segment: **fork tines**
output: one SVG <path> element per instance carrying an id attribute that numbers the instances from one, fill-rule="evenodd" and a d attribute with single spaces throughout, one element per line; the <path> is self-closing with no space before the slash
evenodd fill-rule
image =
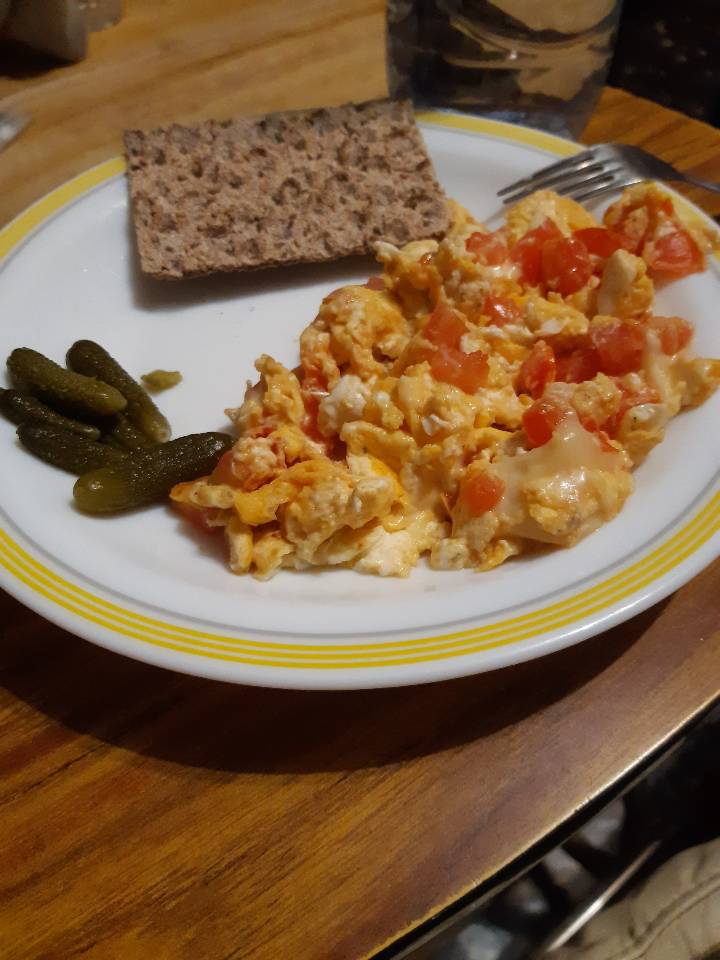
<path id="1" fill-rule="evenodd" d="M 546 188 L 550 188 L 562 195 L 568 195 L 579 201 L 627 185 L 626 169 L 611 152 L 600 145 L 578 152 L 572 156 L 546 166 L 533 176 L 524 178 L 498 191 L 498 196 L 502 198 L 504 204 L 517 202 L 536 190 Z"/>

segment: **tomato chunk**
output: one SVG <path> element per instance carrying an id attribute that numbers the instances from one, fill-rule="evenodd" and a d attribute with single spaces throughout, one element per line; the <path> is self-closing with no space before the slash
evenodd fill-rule
<path id="1" fill-rule="evenodd" d="M 656 190 L 630 204 L 624 204 L 622 200 L 610 206 L 604 215 L 604 222 L 619 238 L 626 249 L 644 258 L 651 273 L 659 279 L 676 279 L 704 269 L 704 255 L 694 238 L 677 218 L 671 198 Z"/>
<path id="2" fill-rule="evenodd" d="M 596 431 L 596 437 L 601 450 L 604 452 L 618 453 L 617 449 L 611 444 L 609 435 L 602 429 Z"/>
<path id="3" fill-rule="evenodd" d="M 567 408 L 552 398 L 544 398 L 538 400 L 523 413 L 523 427 L 530 447 L 535 448 L 543 445 L 549 441 L 558 425 L 568 413 Z"/>
<path id="4" fill-rule="evenodd" d="M 608 229 L 603 227 L 590 227 L 573 231 L 573 236 L 584 244 L 589 254 L 605 259 L 613 254 L 618 249 L 622 246 L 620 239 Z"/>
<path id="5" fill-rule="evenodd" d="M 659 334 L 662 349 L 665 354 L 670 355 L 676 354 L 690 343 L 693 335 L 693 328 L 691 322 L 676 316 L 666 317 L 654 316 L 649 318 L 648 325 Z"/>
<path id="6" fill-rule="evenodd" d="M 590 334 L 590 341 L 597 353 L 600 372 L 612 375 L 621 375 L 637 370 L 641 367 L 645 343 L 645 332 L 641 323 L 631 321 L 614 320 L 606 324 L 592 328 Z"/>
<path id="7" fill-rule="evenodd" d="M 502 326 L 508 323 L 517 323 L 521 317 L 521 310 L 515 301 L 508 297 L 498 296 L 489 293 L 486 297 L 481 310 L 482 314 L 488 317 L 491 323 L 498 326 Z"/>
<path id="8" fill-rule="evenodd" d="M 581 289 L 588 281 L 593 274 L 592 264 L 588 251 L 584 243 L 575 237 L 568 238 L 561 237 L 545 241 L 542 251 L 542 275 L 548 289 L 559 292 L 564 298 Z"/>
<path id="9" fill-rule="evenodd" d="M 640 255 L 647 240 L 654 237 L 661 221 L 673 217 L 674 211 L 671 198 L 656 191 L 628 204 L 621 199 L 609 207 L 603 218 L 604 222 L 619 240 L 623 248 L 636 255 Z"/>
<path id="10" fill-rule="evenodd" d="M 469 236 L 466 242 L 466 249 L 479 261 L 490 266 L 498 266 L 508 258 L 508 248 L 506 240 L 503 234 L 499 232 L 488 233 L 476 232 Z"/>
<path id="11" fill-rule="evenodd" d="M 485 471 L 475 474 L 465 480 L 462 489 L 462 497 L 466 504 L 470 513 L 474 516 L 479 516 L 493 509 L 500 501 L 504 493 L 505 485 L 501 478 L 489 471 Z"/>
<path id="12" fill-rule="evenodd" d="M 441 345 L 432 357 L 430 363 L 432 374 L 438 380 L 449 383 L 470 394 L 474 393 L 487 382 L 488 366 L 487 356 L 481 351 L 466 354 L 452 347 Z"/>
<path id="13" fill-rule="evenodd" d="M 385 291 L 385 285 L 383 277 L 379 276 L 371 276 L 367 281 L 365 285 L 369 289 L 377 291 Z"/>
<path id="14" fill-rule="evenodd" d="M 443 345 L 458 348 L 461 338 L 466 331 L 466 325 L 461 313 L 443 302 L 439 302 L 422 331 L 425 338 L 436 345 Z"/>
<path id="15" fill-rule="evenodd" d="M 552 348 L 545 342 L 541 340 L 535 343 L 530 353 L 521 365 L 518 380 L 518 389 L 530 394 L 535 400 L 542 395 L 547 384 L 555 380 L 556 368 L 555 356 Z"/>
<path id="16" fill-rule="evenodd" d="M 652 240 L 649 251 L 645 258 L 651 272 L 659 277 L 677 279 L 702 270 L 704 266 L 704 257 L 697 244 L 687 230 L 678 225 L 674 230 L 663 233 Z"/>
<path id="17" fill-rule="evenodd" d="M 591 347 L 582 347 L 556 357 L 556 363 L 555 380 L 572 383 L 580 383 L 594 378 L 599 370 L 597 352 Z"/>
<path id="18" fill-rule="evenodd" d="M 232 469 L 233 459 L 233 451 L 229 450 L 222 455 L 210 476 L 211 482 L 217 484 L 224 484 L 232 486 L 238 486 L 238 481 Z"/>
<path id="19" fill-rule="evenodd" d="M 521 279 L 525 283 L 532 286 L 539 286 L 543 279 L 542 266 L 542 257 L 543 247 L 546 241 L 562 237 L 562 233 L 554 222 L 547 218 L 541 225 L 527 232 L 513 247 L 510 255 L 512 260 L 519 266 Z"/>

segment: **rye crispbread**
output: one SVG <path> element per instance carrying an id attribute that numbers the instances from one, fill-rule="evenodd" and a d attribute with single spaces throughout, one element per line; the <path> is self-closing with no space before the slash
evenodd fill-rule
<path id="1" fill-rule="evenodd" d="M 159 278 L 174 278 L 303 262 L 319 262 L 370 252 L 377 239 L 403 245 L 410 240 L 442 236 L 449 224 L 446 199 L 438 184 L 409 102 L 374 101 L 362 104 L 272 114 L 262 117 L 219 122 L 211 120 L 188 127 L 176 125 L 147 132 L 127 131 L 125 135 L 134 226 L 142 271 Z"/>

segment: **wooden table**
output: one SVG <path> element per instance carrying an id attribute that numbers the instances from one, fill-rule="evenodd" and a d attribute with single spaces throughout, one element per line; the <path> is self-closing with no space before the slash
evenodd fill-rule
<path id="1" fill-rule="evenodd" d="M 360 960 L 453 909 L 613 785 L 700 714 L 720 692 L 720 566 L 716 564 L 672 598 L 617 630 L 547 659 L 481 677 L 411 689 L 315 694 L 240 688 L 179 676 L 121 658 L 76 639 L 0 594 L 0 956 L 20 960 L 186 960 Z M 0 79 L 0 94 L 33 116 L 33 126 L 0 157 L 0 223 L 63 179 L 118 151 L 122 127 L 372 97 L 384 93 L 382 6 L 367 0 L 292 1 L 181 0 L 163 4 L 129 0 L 120 26 L 92 38 L 89 60 L 71 67 Z M 586 133 L 588 142 L 616 139 L 646 145 L 671 160 L 720 179 L 720 134 L 709 127 L 616 90 L 606 90 Z"/>

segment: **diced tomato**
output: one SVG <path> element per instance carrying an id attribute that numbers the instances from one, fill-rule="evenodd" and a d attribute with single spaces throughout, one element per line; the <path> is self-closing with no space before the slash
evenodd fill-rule
<path id="1" fill-rule="evenodd" d="M 369 289 L 377 291 L 385 291 L 385 285 L 383 277 L 379 276 L 371 276 L 368 280 L 365 285 Z"/>
<path id="2" fill-rule="evenodd" d="M 515 301 L 508 297 L 498 296 L 489 293 L 486 297 L 481 310 L 482 314 L 488 317 L 491 323 L 498 326 L 502 326 L 508 323 L 517 323 L 521 317 L 521 312 L 519 307 Z"/>
<path id="3" fill-rule="evenodd" d="M 575 237 L 559 237 L 545 242 L 542 251 L 542 275 L 548 289 L 557 291 L 564 297 L 576 292 L 586 284 L 592 275 L 592 263 L 587 249 L 584 243 Z"/>
<path id="4" fill-rule="evenodd" d="M 621 202 L 610 206 L 603 220 L 620 239 L 625 249 L 644 258 L 652 275 L 661 279 L 676 279 L 704 269 L 704 256 L 696 241 L 677 218 L 671 198 L 656 191 L 632 204 L 624 207 Z"/>
<path id="5" fill-rule="evenodd" d="M 302 424 L 302 428 L 306 435 L 315 440 L 324 440 L 318 429 L 318 420 L 319 404 L 324 394 L 317 392 L 303 391 L 302 396 L 306 414 Z"/>
<path id="6" fill-rule="evenodd" d="M 645 258 L 651 273 L 659 277 L 677 279 L 702 270 L 704 265 L 704 259 L 702 253 L 697 244 L 688 231 L 679 225 L 672 231 L 664 232 L 656 238 L 651 237 L 650 251 Z"/>
<path id="7" fill-rule="evenodd" d="M 320 401 L 328 394 L 328 385 L 326 376 L 322 371 L 309 365 L 304 367 L 301 379 L 301 392 L 306 414 L 302 426 L 303 431 L 314 440 L 324 440 L 317 427 L 317 418 Z"/>
<path id="8" fill-rule="evenodd" d="M 438 380 L 452 384 L 467 393 L 473 394 L 487 382 L 488 367 L 487 356 L 481 351 L 466 354 L 459 350 L 449 346 L 441 345 L 432 357 L 430 363 L 433 376 Z"/>
<path id="9" fill-rule="evenodd" d="M 503 234 L 499 232 L 490 233 L 474 232 L 468 238 L 466 242 L 466 248 L 478 261 L 490 266 L 496 266 L 504 262 L 508 256 L 508 248 L 506 240 Z"/>
<path id="10" fill-rule="evenodd" d="M 173 501 L 172 506 L 181 516 L 203 532 L 215 533 L 221 530 L 222 526 L 211 525 L 210 521 L 217 512 L 215 508 L 210 508 L 198 507 L 188 503 L 179 501 Z"/>
<path id="11" fill-rule="evenodd" d="M 518 379 L 518 389 L 529 394 L 536 400 L 543 394 L 546 385 L 555 379 L 556 363 L 553 349 L 545 342 L 541 340 L 535 343 L 530 353 L 520 367 Z"/>
<path id="12" fill-rule="evenodd" d="M 613 234 L 618 238 L 623 249 L 639 257 L 648 233 L 648 223 L 646 211 L 639 210 L 633 212 L 632 216 L 625 217 Z"/>
<path id="13" fill-rule="evenodd" d="M 619 240 L 623 248 L 636 255 L 640 255 L 646 240 L 654 236 L 662 217 L 671 218 L 674 214 L 672 199 L 668 196 L 655 191 L 630 204 L 625 204 L 622 199 L 609 207 L 603 218 L 605 224 Z"/>
<path id="14" fill-rule="evenodd" d="M 556 357 L 556 363 L 555 380 L 572 383 L 580 383 L 594 378 L 599 371 L 597 352 L 590 346 L 575 349 L 565 354 Z"/>
<path id="15" fill-rule="evenodd" d="M 612 320 L 611 322 L 593 327 L 590 332 L 590 342 L 597 353 L 599 368 L 604 374 L 621 375 L 640 369 L 645 343 L 645 332 L 642 325 L 635 321 Z"/>
<path id="16" fill-rule="evenodd" d="M 660 397 L 655 387 L 645 385 L 636 389 L 631 389 L 621 383 L 616 383 L 622 392 L 620 406 L 617 412 L 602 425 L 604 429 L 610 437 L 614 438 L 618 432 L 625 414 L 634 406 L 649 403 L 659 403 Z"/>
<path id="17" fill-rule="evenodd" d="M 470 513 L 474 516 L 479 516 L 493 509 L 500 501 L 504 493 L 505 485 L 501 478 L 486 469 L 466 479 L 462 487 L 462 497 L 466 504 Z"/>
<path id="18" fill-rule="evenodd" d="M 567 408 L 552 398 L 543 398 L 538 400 L 523 413 L 523 427 L 530 447 L 535 448 L 543 445 L 551 439 L 556 428 L 568 412 Z"/>
<path id="19" fill-rule="evenodd" d="M 609 435 L 603 430 L 596 430 L 595 433 L 599 446 L 603 452 L 609 452 L 618 453 L 617 449 L 611 444 Z"/>
<path id="20" fill-rule="evenodd" d="M 601 258 L 606 259 L 622 246 L 620 239 L 609 230 L 603 227 L 590 227 L 573 231 L 573 236 L 584 244 L 589 254 Z"/>
<path id="21" fill-rule="evenodd" d="M 596 432 L 599 428 L 597 420 L 593 417 L 583 415 L 578 412 L 578 417 L 580 421 L 582 426 L 589 432 Z"/>
<path id="22" fill-rule="evenodd" d="M 238 481 L 232 469 L 233 459 L 233 452 L 230 450 L 223 454 L 210 476 L 211 482 L 217 484 L 224 484 L 232 486 L 238 486 Z"/>
<path id="23" fill-rule="evenodd" d="M 467 329 L 465 322 L 461 313 L 443 302 L 439 302 L 422 331 L 425 338 L 436 345 L 443 345 L 458 348 L 461 338 Z"/>
<path id="24" fill-rule="evenodd" d="M 662 349 L 664 353 L 671 356 L 677 353 L 689 344 L 693 335 L 693 328 L 691 322 L 676 316 L 665 317 L 653 316 L 648 319 L 648 326 L 659 334 Z"/>
<path id="25" fill-rule="evenodd" d="M 520 267 L 521 280 L 528 285 L 537 286 L 542 282 L 542 253 L 545 242 L 551 239 L 556 239 L 562 236 L 561 232 L 554 222 L 547 218 L 541 225 L 527 232 L 513 247 L 510 253 L 511 259 Z"/>

